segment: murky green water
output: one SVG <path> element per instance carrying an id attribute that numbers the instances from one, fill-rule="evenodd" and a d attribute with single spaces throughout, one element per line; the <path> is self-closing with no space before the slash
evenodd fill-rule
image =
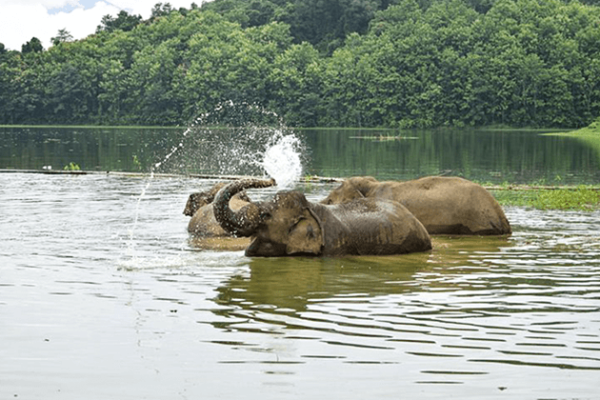
<path id="1" fill-rule="evenodd" d="M 460 176 L 477 181 L 498 183 L 593 184 L 600 182 L 600 142 L 591 144 L 572 138 L 544 136 L 534 132 L 512 131 L 454 130 L 397 132 L 392 131 L 327 130 L 285 131 L 298 136 L 304 145 L 302 153 L 306 174 L 339 177 L 359 175 L 370 175 L 382 179 L 411 179 L 421 176 L 442 174 Z M 264 173 L 256 161 L 273 135 L 273 130 L 252 128 L 236 129 L 164 129 L 0 128 L 0 168 L 40 169 L 46 165 L 59 170 L 73 162 L 85 170 L 149 172 L 157 162 L 161 164 L 154 172 L 178 173 L 253 175 Z M 164 156 L 174 150 L 174 156 L 165 161 Z"/>
<path id="2" fill-rule="evenodd" d="M 128 178 L 101 175 L 59 176 L 36 174 L 0 174 L 0 399 L 319 399 L 423 398 L 522 399 L 599 399 L 600 391 L 600 213 L 537 211 L 520 207 L 505 210 L 515 232 L 510 238 L 435 238 L 433 252 L 392 257 L 249 259 L 242 252 L 200 250 L 189 241 L 183 210 L 188 193 L 213 185 L 211 180 Z M 331 185 L 315 184 L 300 187 L 313 201 L 324 197 Z M 271 189 L 250 193 L 255 199 L 272 194 Z"/>

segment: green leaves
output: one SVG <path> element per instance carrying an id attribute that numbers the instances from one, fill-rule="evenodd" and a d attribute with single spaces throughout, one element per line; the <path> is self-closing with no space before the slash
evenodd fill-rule
<path id="1" fill-rule="evenodd" d="M 251 0 L 215 0 L 198 8 L 174 10 L 168 3 L 156 5 L 148 22 L 122 11 L 117 17 L 105 16 L 96 34 L 79 41 L 72 41 L 64 29 L 54 38 L 56 45 L 45 51 L 35 37 L 24 45 L 22 53 L 0 51 L 0 123 L 78 123 L 183 125 L 229 101 L 270 109 L 292 126 L 413 127 L 490 125 L 579 127 L 591 123 L 600 113 L 600 8 L 575 2 L 527 0 Z"/>
<path id="2" fill-rule="evenodd" d="M 344 65 L 335 79 L 327 80 L 333 86 L 323 101 L 336 108 L 339 124 L 356 126 L 359 113 L 362 126 L 420 127 L 447 125 L 476 125 L 499 124 L 518 126 L 580 126 L 588 123 L 600 113 L 597 100 L 600 77 L 596 72 L 600 53 L 592 37 L 596 37 L 600 9 L 575 3 L 566 4 L 556 0 L 541 2 L 530 0 L 497 0 L 486 14 L 481 14 L 459 1 L 434 2 L 430 7 L 421 8 L 414 0 L 407 0 L 378 13 L 371 22 L 369 33 L 359 40 L 347 38 L 345 48 L 337 51 L 325 62 L 327 71 L 339 63 Z"/>
<path id="3" fill-rule="evenodd" d="M 502 206 L 527 206 L 544 210 L 554 209 L 561 210 L 578 210 L 587 211 L 598 210 L 600 207 L 600 191 L 598 187 L 582 186 L 575 187 L 539 188 L 521 187 L 517 186 L 509 190 L 496 191 L 494 194 Z"/>

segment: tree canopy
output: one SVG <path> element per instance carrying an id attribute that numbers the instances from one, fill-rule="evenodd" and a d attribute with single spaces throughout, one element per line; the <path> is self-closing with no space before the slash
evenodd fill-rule
<path id="1" fill-rule="evenodd" d="M 110 32 L 117 30 L 121 30 L 126 32 L 132 30 L 139 24 L 142 19 L 141 15 L 131 15 L 123 10 L 119 12 L 116 18 L 110 15 L 105 15 L 101 20 L 101 24 L 97 28 L 96 32 L 99 33 L 103 31 Z"/>
<path id="2" fill-rule="evenodd" d="M 65 29 L 60 29 L 57 34 L 56 36 L 51 38 L 51 41 L 55 46 L 65 42 L 68 42 L 73 40 L 73 36 Z"/>
<path id="3" fill-rule="evenodd" d="M 95 34 L 74 42 L 66 30 L 60 30 L 51 47 L 45 51 L 37 37 L 24 44 L 21 51 L 7 51 L 0 43 L 0 124 L 185 124 L 227 102 L 252 104 L 280 115 L 289 126 L 415 127 L 492 125 L 577 127 L 587 125 L 600 115 L 600 8 L 597 1 L 517 0 L 217 0 L 187 9 L 175 9 L 168 3 L 157 3 L 148 21 L 121 11 L 117 17 L 104 16 Z"/>

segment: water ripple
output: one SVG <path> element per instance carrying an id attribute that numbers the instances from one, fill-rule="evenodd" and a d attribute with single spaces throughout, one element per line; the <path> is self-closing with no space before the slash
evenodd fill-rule
<path id="1" fill-rule="evenodd" d="M 119 382 L 120 376 L 157 389 L 144 397 L 160 398 L 159 388 L 195 382 L 219 381 L 225 376 L 263 387 L 303 387 L 308 381 L 329 397 L 336 397 L 327 386 L 345 387 L 349 397 L 368 386 L 374 397 L 394 398 L 404 392 L 408 398 L 462 396 L 477 398 L 598 398 L 597 377 L 600 359 L 600 213 L 539 211 L 522 208 L 506 209 L 515 233 L 509 238 L 434 237 L 430 253 L 385 257 L 247 259 L 242 252 L 206 250 L 192 246 L 185 230 L 187 219 L 181 214 L 188 194 L 212 183 L 176 179 L 154 180 L 140 200 L 140 193 L 147 180 L 88 176 L 74 178 L 0 176 L 0 219 L 13 230 L 0 229 L 0 256 L 2 263 L 0 290 L 0 339 L 4 361 L 0 373 L 24 393 L 34 387 L 46 394 L 56 390 L 60 382 Z M 326 188 L 315 185 L 308 189 L 313 200 L 324 196 Z M 272 191 L 256 194 L 257 198 L 271 196 Z"/>

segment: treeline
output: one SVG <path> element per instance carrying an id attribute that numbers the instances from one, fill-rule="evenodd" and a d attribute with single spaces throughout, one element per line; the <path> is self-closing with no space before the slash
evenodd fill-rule
<path id="1" fill-rule="evenodd" d="M 600 115 L 600 12 L 599 1 L 515 0 L 218 0 L 188 9 L 172 9 L 169 4 L 156 4 L 148 21 L 122 11 L 117 17 L 104 16 L 95 34 L 75 42 L 64 29 L 52 40 L 54 45 L 46 51 L 35 38 L 23 45 L 22 51 L 8 51 L 0 43 L 0 124 L 122 124 L 183 125 L 212 112 L 223 103 L 248 104 L 276 113 L 290 126 L 408 127 L 507 125 L 513 126 L 576 127 L 587 125 Z"/>

